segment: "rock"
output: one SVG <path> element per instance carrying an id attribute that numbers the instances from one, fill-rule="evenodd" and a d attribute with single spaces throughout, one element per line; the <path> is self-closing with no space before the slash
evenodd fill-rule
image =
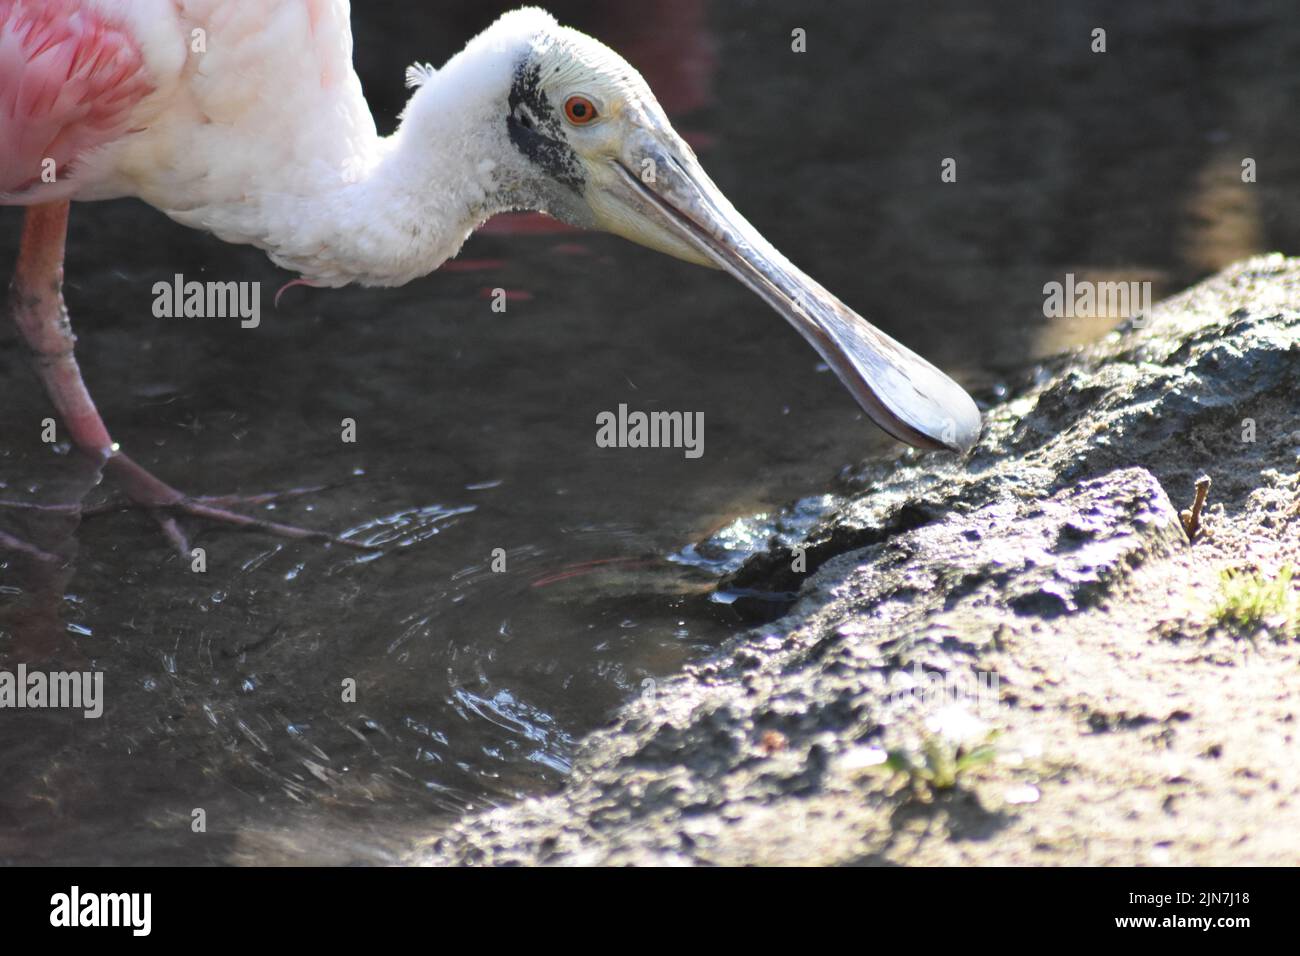
<path id="1" fill-rule="evenodd" d="M 1295 426 L 1300 400 L 1300 262 L 1275 256 L 1250 260 L 1157 306 L 1148 320 L 1031 372 L 986 414 L 986 434 L 969 461 L 909 452 L 842 477 L 837 493 L 798 503 L 766 534 L 750 520 L 690 550 L 721 573 L 720 591 L 738 594 L 797 594 L 784 616 L 756 627 L 622 711 L 613 726 L 587 738 L 563 791 L 461 820 L 418 853 L 419 862 L 499 864 L 858 863 L 1146 863 L 1158 843 L 1171 863 L 1293 863 L 1300 849 L 1300 775 L 1295 758 L 1297 642 L 1239 640 L 1215 627 L 1211 610 L 1222 567 L 1276 568 L 1300 552 Z M 1179 517 L 1203 473 L 1214 481 L 1196 545 L 1190 544 Z M 767 546 L 745 560 L 744 542 Z"/>

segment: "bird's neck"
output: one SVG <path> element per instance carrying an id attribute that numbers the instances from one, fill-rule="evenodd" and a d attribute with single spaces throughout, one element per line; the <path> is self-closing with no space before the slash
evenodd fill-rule
<path id="1" fill-rule="evenodd" d="M 303 258 L 272 252 L 279 264 L 297 270 L 313 284 L 335 286 L 356 282 L 366 285 L 399 285 L 430 272 L 457 253 L 468 236 L 490 216 L 509 209 L 538 206 L 529 193 L 527 164 L 510 143 L 505 120 L 511 77 L 510 57 L 469 48 L 421 83 L 412 96 L 394 134 L 359 145 L 353 167 L 342 173 L 343 184 L 322 198 L 315 215 L 324 217 L 325 241 L 313 243 Z"/>

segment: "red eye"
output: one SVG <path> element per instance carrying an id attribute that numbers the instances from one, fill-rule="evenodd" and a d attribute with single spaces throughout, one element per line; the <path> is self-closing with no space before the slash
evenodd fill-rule
<path id="1" fill-rule="evenodd" d="M 579 95 L 574 95 L 567 100 L 564 107 L 566 118 L 575 125 L 582 126 L 590 123 L 596 118 L 597 112 L 593 103 L 586 97 Z"/>

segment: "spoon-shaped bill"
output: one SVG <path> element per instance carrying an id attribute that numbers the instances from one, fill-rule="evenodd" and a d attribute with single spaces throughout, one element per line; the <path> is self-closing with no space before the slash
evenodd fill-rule
<path id="1" fill-rule="evenodd" d="M 732 274 L 792 323 L 822 356 L 873 421 L 895 438 L 919 447 L 966 452 L 977 442 L 981 427 L 980 412 L 968 394 L 943 372 L 869 323 L 787 260 L 750 225 L 721 193 L 687 150 L 672 147 L 650 137 L 637 145 L 641 161 L 632 168 L 653 170 L 653 176 L 636 175 L 623 163 L 614 164 L 621 180 L 620 197 L 624 223 L 633 219 L 626 212 L 655 220 L 662 231 L 653 236 L 621 228 L 613 230 L 691 261 L 704 261 Z"/>

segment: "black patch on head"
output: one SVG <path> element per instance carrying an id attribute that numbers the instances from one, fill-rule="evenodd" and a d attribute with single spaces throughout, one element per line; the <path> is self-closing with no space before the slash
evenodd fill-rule
<path id="1" fill-rule="evenodd" d="M 576 154 L 565 140 L 562 122 L 540 85 L 540 66 L 525 60 L 516 69 L 508 101 L 507 127 L 511 141 L 519 151 L 531 161 L 545 170 L 553 178 L 580 193 L 586 184 L 582 166 Z"/>

